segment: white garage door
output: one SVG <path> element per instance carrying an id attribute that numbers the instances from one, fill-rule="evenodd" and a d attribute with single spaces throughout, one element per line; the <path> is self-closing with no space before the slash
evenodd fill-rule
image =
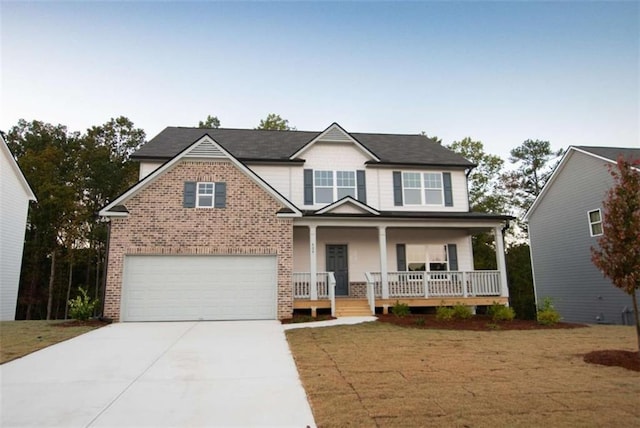
<path id="1" fill-rule="evenodd" d="M 125 256 L 121 320 L 126 321 L 222 320 L 276 319 L 277 280 L 276 258 L 272 256 Z"/>

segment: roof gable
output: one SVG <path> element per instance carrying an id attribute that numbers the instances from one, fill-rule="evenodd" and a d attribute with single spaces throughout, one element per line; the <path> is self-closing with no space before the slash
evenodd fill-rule
<path id="1" fill-rule="evenodd" d="M 631 157 L 640 158 L 640 149 L 630 148 L 602 147 L 578 146 L 570 146 L 566 151 L 542 190 L 527 211 L 523 217 L 524 221 L 528 221 L 535 210 L 544 198 L 550 188 L 569 162 L 575 152 L 581 153 L 601 160 L 608 163 L 615 164 L 619 155 L 623 155 L 626 158 Z"/>
<path id="2" fill-rule="evenodd" d="M 350 196 L 347 196 L 315 212 L 315 214 L 366 214 L 379 215 L 379 212 L 373 208 L 361 202 L 356 200 Z"/>
<path id="3" fill-rule="evenodd" d="M 378 157 L 366 147 L 348 133 L 341 127 L 337 123 L 333 123 L 326 129 L 293 154 L 290 158 L 291 160 L 298 158 L 311 147 L 316 143 L 320 142 L 325 143 L 350 143 L 352 144 L 366 155 L 370 160 L 379 161 Z"/>
<path id="4" fill-rule="evenodd" d="M 239 169 L 243 172 L 259 186 L 281 203 L 289 210 L 286 214 L 288 216 L 302 216 L 301 212 L 294 205 L 256 174 L 239 161 L 223 147 L 206 134 L 186 148 L 179 154 L 155 170 L 133 186 L 101 210 L 98 215 L 109 217 L 110 216 L 127 216 L 129 213 L 121 208 L 127 200 L 149 185 L 179 162 L 182 158 L 209 158 L 228 159 Z"/>
<path id="5" fill-rule="evenodd" d="M 25 177 L 15 159 L 2 135 L 0 133 L 0 145 L 2 154 L 6 159 L 12 170 L 22 187 L 28 200 L 35 201 L 37 200 L 34 193 Z"/>

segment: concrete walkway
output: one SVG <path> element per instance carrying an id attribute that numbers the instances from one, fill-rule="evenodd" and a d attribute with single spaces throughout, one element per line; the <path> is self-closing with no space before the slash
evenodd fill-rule
<path id="1" fill-rule="evenodd" d="M 361 317 L 343 317 L 332 320 L 301 323 L 287 324 L 283 326 L 285 330 L 297 329 L 304 328 L 312 328 L 327 327 L 339 325 L 348 325 L 359 324 L 359 323 L 376 321 L 378 317 L 372 316 L 365 316 Z"/>
<path id="2" fill-rule="evenodd" d="M 242 426 L 306 427 L 315 425 L 314 420 L 281 326 L 277 321 L 222 322 L 123 323 L 107 326 L 0 366 L 0 426 L 75 427 L 175 427 Z"/>

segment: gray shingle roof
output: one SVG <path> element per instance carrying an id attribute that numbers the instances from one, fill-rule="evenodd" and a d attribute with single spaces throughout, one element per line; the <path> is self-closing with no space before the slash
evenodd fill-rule
<path id="1" fill-rule="evenodd" d="M 640 159 L 640 148 L 607 147 L 578 146 L 574 146 L 577 148 L 611 160 L 613 161 L 617 161 L 618 156 L 621 155 L 626 158 Z"/>
<path id="2" fill-rule="evenodd" d="M 320 134 L 320 132 L 300 131 L 284 131 L 237 129 L 207 129 L 201 128 L 167 127 L 144 145 L 131 157 L 135 159 L 169 160 L 206 134 L 220 144 L 239 160 L 277 160 L 286 161 L 297 151 Z M 407 164 L 470 167 L 475 165 L 462 157 L 421 135 L 350 133 L 350 135 L 378 157 L 383 164 Z"/>

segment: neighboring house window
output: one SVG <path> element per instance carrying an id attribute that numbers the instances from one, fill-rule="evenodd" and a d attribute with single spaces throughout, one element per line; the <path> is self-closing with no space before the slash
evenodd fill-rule
<path id="1" fill-rule="evenodd" d="M 602 224 L 602 218 L 600 209 L 596 209 L 588 212 L 588 216 L 591 236 L 597 236 L 602 235 L 603 231 Z"/>
<path id="2" fill-rule="evenodd" d="M 407 271 L 447 271 L 448 267 L 447 246 L 445 245 L 406 245 Z"/>
<path id="3" fill-rule="evenodd" d="M 328 171 L 316 170 L 314 173 L 314 183 L 315 199 L 316 203 L 330 203 L 348 196 L 356 198 L 356 171 Z"/>
<path id="4" fill-rule="evenodd" d="M 405 172 L 402 174 L 403 196 L 405 205 L 443 205 L 443 196 L 442 173 L 427 173 Z"/>
<path id="5" fill-rule="evenodd" d="M 197 185 L 197 207 L 213 207 L 214 195 L 215 183 L 209 182 L 199 182 Z"/>

